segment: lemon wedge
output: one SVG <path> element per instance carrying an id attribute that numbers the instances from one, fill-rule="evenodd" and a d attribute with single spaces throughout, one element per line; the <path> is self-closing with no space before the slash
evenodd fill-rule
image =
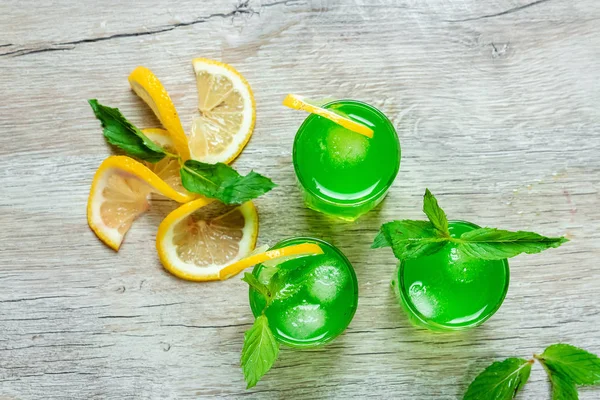
<path id="1" fill-rule="evenodd" d="M 104 160 L 96 172 L 93 180 L 88 199 L 87 216 L 89 226 L 106 245 L 117 251 L 134 220 L 149 208 L 148 199 L 151 193 L 158 193 L 178 202 L 185 203 L 193 199 L 192 195 L 179 193 L 143 164 L 131 158 L 124 156 L 111 156 Z"/>

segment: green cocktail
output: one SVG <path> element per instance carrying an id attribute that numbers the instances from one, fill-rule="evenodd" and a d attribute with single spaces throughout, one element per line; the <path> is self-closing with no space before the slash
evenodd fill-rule
<path id="1" fill-rule="evenodd" d="M 509 268 L 507 260 L 485 260 L 473 258 L 466 258 L 460 255 L 455 244 L 449 243 L 441 250 L 431 255 L 409 259 L 400 262 L 392 283 L 401 303 L 414 323 L 435 330 L 446 331 L 466 329 L 480 325 L 494 314 L 502 304 L 509 286 Z M 449 221 L 449 229 L 451 237 L 458 238 L 464 233 L 479 228 L 477 225 L 460 221 Z"/>
<path id="2" fill-rule="evenodd" d="M 400 144 L 394 127 L 385 115 L 375 108 L 367 104 L 351 100 L 341 100 L 326 104 L 322 107 L 332 110 L 339 114 L 368 126 L 374 130 L 373 139 L 349 130 L 323 117 L 312 114 L 306 119 L 297 132 L 293 149 L 293 164 L 300 184 L 304 190 L 304 198 L 308 207 L 317 211 L 347 220 L 354 220 L 374 207 L 382 201 L 398 173 L 400 164 Z"/>
<path id="3" fill-rule="evenodd" d="M 471 328 L 481 324 L 492 316 L 500 307 L 507 293 L 509 282 L 509 268 L 507 259 L 523 253 L 533 254 L 560 246 L 569 241 L 564 237 L 546 237 L 534 232 L 522 231 L 511 231 L 488 227 L 482 228 L 472 223 L 461 221 L 448 221 L 446 214 L 430 191 L 426 189 L 423 202 L 423 211 L 429 220 L 396 220 L 382 224 L 371 248 L 391 247 L 395 256 L 400 262 L 392 283 L 401 303 L 414 323 L 433 330 L 453 331 Z"/>
<path id="4" fill-rule="evenodd" d="M 253 274 L 260 282 L 268 286 L 277 272 L 283 277 L 282 288 L 279 293 L 264 312 L 276 340 L 291 347 L 313 347 L 322 345 L 332 340 L 345 330 L 353 318 L 358 302 L 358 284 L 353 267 L 340 250 L 322 240 L 301 237 L 284 240 L 276 244 L 272 249 L 303 243 L 317 243 L 325 253 L 318 255 L 301 257 L 281 262 L 275 265 L 261 264 L 254 267 Z M 251 287 L 249 291 L 250 305 L 255 317 L 261 316 L 265 305 L 265 298 Z"/>

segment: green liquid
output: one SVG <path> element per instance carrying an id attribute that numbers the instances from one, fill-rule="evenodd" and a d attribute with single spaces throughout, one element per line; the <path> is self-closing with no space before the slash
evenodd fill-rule
<path id="1" fill-rule="evenodd" d="M 321 240 L 306 238 L 291 238 L 278 243 L 273 249 L 301 243 L 316 243 L 323 249 L 324 255 L 308 256 L 286 261 L 276 266 L 267 267 L 262 264 L 256 265 L 252 273 L 262 282 L 267 284 L 278 268 L 296 269 L 301 287 L 289 297 L 281 300 L 274 300 L 265 312 L 274 335 L 279 342 L 294 347 L 315 347 L 331 341 L 345 330 L 353 318 L 358 302 L 358 284 L 353 267 L 343 254 L 336 248 Z M 265 305 L 265 299 L 251 288 L 249 294 L 251 308 L 255 317 L 259 316 Z"/>
<path id="2" fill-rule="evenodd" d="M 384 114 L 367 104 L 355 101 L 336 101 L 323 106 L 372 128 L 375 133 L 371 139 L 346 129 L 325 118 L 312 114 L 307 118 L 299 129 L 294 143 L 293 156 L 295 171 L 301 185 L 305 191 L 305 200 L 309 208 L 348 220 L 354 220 L 374 207 L 383 199 L 398 173 L 400 161 L 400 145 L 394 127 Z"/>
<path id="3" fill-rule="evenodd" d="M 509 276 L 509 269 L 507 260 L 491 261 L 459 258 L 455 245 L 449 244 L 439 252 L 429 256 L 408 260 L 400 263 L 396 279 L 392 283 L 397 289 L 402 304 L 414 323 L 436 330 L 460 330 L 480 325 L 494 314 L 502 303 L 508 290 Z M 457 237 L 465 232 L 478 228 L 475 224 L 457 221 L 452 221 L 450 225 L 451 236 Z"/>

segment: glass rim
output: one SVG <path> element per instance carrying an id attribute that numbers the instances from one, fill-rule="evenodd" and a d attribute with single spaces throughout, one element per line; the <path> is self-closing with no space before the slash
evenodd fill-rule
<path id="1" fill-rule="evenodd" d="M 399 261 L 396 273 L 398 281 L 398 292 L 401 297 L 401 301 L 411 314 L 426 328 L 441 331 L 460 331 L 470 329 L 479 326 L 489 319 L 499 310 L 503 303 L 508 292 L 510 280 L 510 271 L 507 258 L 502 260 L 505 273 L 505 283 L 503 288 L 501 297 L 498 302 L 490 312 L 486 313 L 486 316 L 468 325 L 456 326 L 451 326 L 438 323 L 426 317 L 419 311 L 415 307 L 412 301 L 406 295 L 406 288 L 404 282 L 404 274 L 403 274 L 405 263 L 403 260 Z M 481 227 L 468 221 L 460 220 L 450 220 L 448 224 L 457 223 L 462 223 L 473 227 L 476 229 Z"/>
<path id="2" fill-rule="evenodd" d="M 390 178 L 380 190 L 364 198 L 359 199 L 352 203 L 343 203 L 337 202 L 329 198 L 325 197 L 320 193 L 309 189 L 305 183 L 305 180 L 299 172 L 299 167 L 296 158 L 296 147 L 300 136 L 299 134 L 308 123 L 319 116 L 311 113 L 303 122 L 298 129 L 295 136 L 293 145 L 292 158 L 295 174 L 300 184 L 304 190 L 321 201 L 327 204 L 342 208 L 353 208 L 368 203 L 385 195 L 392 185 L 399 173 L 401 160 L 401 148 L 398 135 L 394 126 L 387 116 L 381 111 L 375 107 L 367 103 L 361 101 L 349 99 L 341 99 L 328 102 L 320 107 L 326 108 L 341 103 L 351 103 L 365 108 L 383 118 L 391 130 L 395 137 L 398 144 L 398 162 L 395 166 L 394 171 Z"/>
<path id="3" fill-rule="evenodd" d="M 331 248 L 340 256 L 350 273 L 350 275 L 354 288 L 354 301 L 352 306 L 348 325 L 350 324 L 354 317 L 358 306 L 358 280 L 354 268 L 342 251 L 335 246 L 321 239 L 305 236 L 295 236 L 281 240 L 274 245 L 270 246 L 269 250 L 276 248 L 280 245 L 299 240 L 304 240 L 308 242 L 317 242 L 318 245 L 323 244 Z M 347 325 L 341 332 L 333 336 L 304 343 L 299 343 L 296 341 L 291 341 L 275 332 L 273 334 L 278 342 L 287 346 L 294 348 L 310 348 L 322 346 L 332 341 L 342 334 L 348 327 Z M 252 288 L 249 288 L 248 294 L 250 306 L 252 313 L 255 317 L 257 315 L 254 302 L 252 300 Z M 255 275 L 258 271 L 258 267 L 263 264 L 258 264 L 253 267 L 252 274 Z"/>

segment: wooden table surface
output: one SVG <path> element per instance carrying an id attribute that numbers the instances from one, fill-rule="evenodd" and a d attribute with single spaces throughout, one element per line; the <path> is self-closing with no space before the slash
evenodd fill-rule
<path id="1" fill-rule="evenodd" d="M 593 0 L 353 0 L 243 1 L 194 0 L 127 2 L 118 0 L 30 2 L 3 0 L 0 7 L 0 399 L 172 399 L 191 398 L 322 399 L 347 398 L 458 399 L 476 374 L 493 361 L 512 356 L 527 357 L 560 340 L 600 353 L 600 232 L 600 2 Z M 154 236 L 161 219 L 177 205 L 167 201 L 154 201 L 150 212 L 136 221 L 118 254 L 104 246 L 86 225 L 86 202 L 94 171 L 111 152 L 86 101 L 89 97 L 119 108 L 138 126 L 157 126 L 157 120 L 128 87 L 127 76 L 137 65 L 149 66 L 163 81 L 180 112 L 184 126 L 189 127 L 197 100 L 191 59 L 200 56 L 221 60 L 237 67 L 250 82 L 257 100 L 257 122 L 253 137 L 234 167 L 245 174 L 252 168 L 272 178 L 280 186 L 257 201 L 261 220 L 259 242 L 268 244 L 293 235 L 322 237 L 340 247 L 355 266 L 360 284 L 359 308 L 347 331 L 329 346 L 305 352 L 283 349 L 275 366 L 254 390 L 246 391 L 239 362 L 243 333 L 252 323 L 245 284 L 237 278 L 218 283 L 187 283 L 164 272 L 155 253 Z M 549 235 L 567 235 L 573 240 L 561 248 L 511 260 L 511 285 L 502 309 L 482 327 L 458 334 L 436 334 L 411 326 L 388 286 L 396 264 L 391 251 L 368 249 L 380 223 L 393 219 L 424 218 L 420 210 L 425 187 L 431 188 L 450 217 L 503 228 L 533 230 Z M 356 223 L 336 222 L 303 207 L 291 162 L 292 140 L 305 115 L 280 106 L 286 93 L 365 100 L 381 109 L 394 122 L 402 144 L 402 169 L 386 201 Z M 539 364 L 519 399 L 549 399 L 549 385 Z M 581 399 L 600 399 L 600 388 L 581 389 Z"/>

